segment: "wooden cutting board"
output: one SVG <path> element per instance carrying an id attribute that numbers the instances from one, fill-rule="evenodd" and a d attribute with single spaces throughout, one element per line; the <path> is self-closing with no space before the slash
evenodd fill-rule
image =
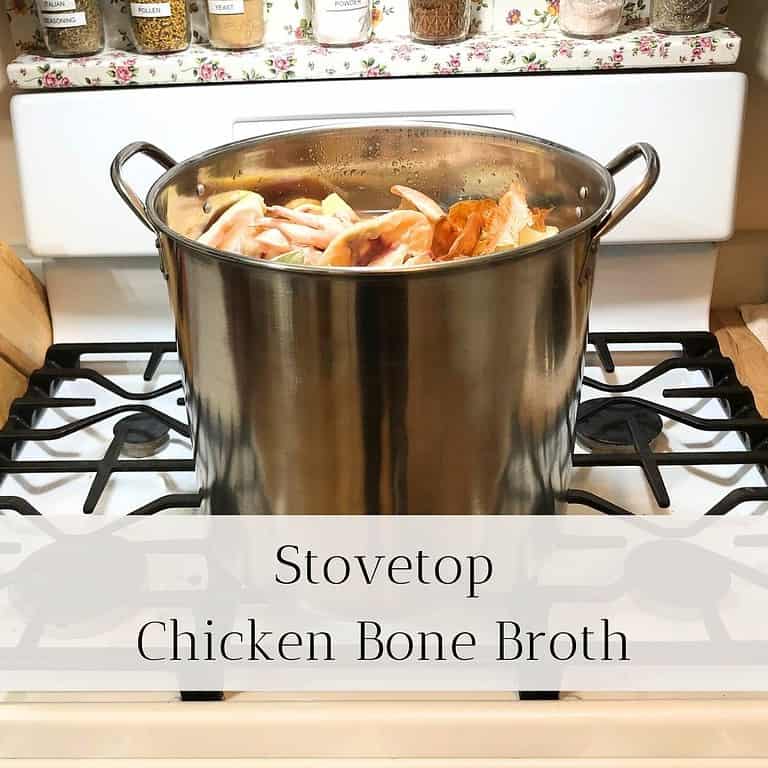
<path id="1" fill-rule="evenodd" d="M 5 361 L 0 358 L 0 428 L 6 423 L 10 407 L 14 399 L 24 394 L 27 386 L 27 378 L 15 368 Z"/>
<path id="2" fill-rule="evenodd" d="M 7 245 L 0 243 L 0 427 L 5 423 L 11 402 L 25 391 L 29 374 L 43 364 L 46 352 L 52 341 L 51 321 L 44 287 Z"/>
<path id="3" fill-rule="evenodd" d="M 738 309 L 713 310 L 710 320 L 711 330 L 716 335 L 722 353 L 733 361 L 737 375 L 742 384 L 750 388 L 754 396 L 757 408 L 762 416 L 768 417 L 768 353 L 756 336 L 746 327 Z"/>

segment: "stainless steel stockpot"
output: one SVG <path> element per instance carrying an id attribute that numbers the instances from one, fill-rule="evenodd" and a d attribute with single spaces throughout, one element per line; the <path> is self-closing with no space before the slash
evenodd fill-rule
<path id="1" fill-rule="evenodd" d="M 578 152 L 534 137 L 483 127 L 405 122 L 400 124 L 321 127 L 273 134 L 226 145 L 178 163 L 149 143 L 125 146 L 112 163 L 112 182 L 136 215 L 156 234 L 174 315 L 204 508 L 214 514 L 544 514 L 556 512 L 567 484 L 586 338 L 595 252 L 598 241 L 647 195 L 660 172 L 657 154 L 648 144 L 633 144 L 605 167 Z M 318 197 L 335 190 L 361 210 L 382 210 L 394 206 L 389 187 L 397 183 L 416 187 L 445 205 L 466 197 L 500 197 L 514 177 L 524 185 L 531 205 L 554 208 L 549 219 L 562 230 L 556 237 L 518 250 L 448 263 L 396 270 L 308 267 L 255 260 L 201 246 L 196 240 L 215 214 L 217 194 L 241 187 L 261 191 L 271 204 L 295 196 Z M 142 152 L 168 169 L 151 187 L 144 205 L 120 175 L 125 162 Z M 615 208 L 613 175 L 640 157 L 647 166 L 641 183 Z"/>

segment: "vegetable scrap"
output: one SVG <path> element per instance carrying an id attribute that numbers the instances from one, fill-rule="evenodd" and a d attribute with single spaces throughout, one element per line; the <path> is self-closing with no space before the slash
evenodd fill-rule
<path id="1" fill-rule="evenodd" d="M 288 264 L 334 267 L 400 268 L 483 256 L 532 244 L 557 234 L 560 229 L 545 222 L 552 209 L 529 208 L 523 188 L 515 182 L 499 200 L 481 199 L 461 200 L 447 209 L 420 191 L 401 185 L 391 187 L 391 193 L 400 199 L 399 207 L 383 214 L 371 215 L 356 211 L 338 194 L 331 194 L 322 200 L 304 197 L 296 198 L 283 205 L 267 205 L 260 193 L 242 190 L 228 193 L 226 208 L 219 199 L 220 212 L 212 218 L 207 229 L 198 239 L 202 245 L 252 258 Z"/>

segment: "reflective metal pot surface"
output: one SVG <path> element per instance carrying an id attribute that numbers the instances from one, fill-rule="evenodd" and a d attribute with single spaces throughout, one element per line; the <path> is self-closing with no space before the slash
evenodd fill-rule
<path id="1" fill-rule="evenodd" d="M 303 130 L 270 135 L 224 146 L 178 164 L 156 147 L 143 143 L 129 145 L 116 156 L 111 171 L 116 188 L 144 223 L 156 232 L 174 314 L 205 510 L 217 514 L 526 514 L 555 512 L 567 483 L 585 345 L 596 242 L 647 194 L 658 176 L 658 159 L 652 147 L 634 144 L 606 168 L 581 154 L 535 138 L 487 128 L 439 124 L 407 123 Z M 531 206 L 553 207 L 549 220 L 561 228 L 560 235 L 525 249 L 439 265 L 387 271 L 362 268 L 324 269 L 257 261 L 203 247 L 195 241 L 215 214 L 219 193 L 244 188 L 261 191 L 271 204 L 296 196 L 319 197 L 335 190 L 359 209 L 382 210 L 396 204 L 388 189 L 397 183 L 416 187 L 446 205 L 464 197 L 500 197 L 514 177 L 523 183 Z M 144 206 L 121 178 L 121 166 L 135 153 L 147 154 L 169 169 L 151 188 Z M 642 183 L 613 211 L 614 173 L 640 157 L 648 164 Z"/>

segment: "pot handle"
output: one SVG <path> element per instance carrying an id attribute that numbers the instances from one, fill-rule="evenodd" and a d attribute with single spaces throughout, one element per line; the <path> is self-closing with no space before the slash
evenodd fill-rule
<path id="1" fill-rule="evenodd" d="M 133 189 L 129 186 L 121 175 L 123 168 L 129 159 L 138 154 L 144 154 L 168 170 L 177 164 L 167 153 L 150 143 L 146 142 L 135 142 L 128 145 L 118 152 L 111 164 L 110 174 L 113 185 L 120 196 L 144 225 L 154 233 L 155 229 L 148 216 L 145 206 Z"/>
<path id="2" fill-rule="evenodd" d="M 594 246 L 603 237 L 615 228 L 648 194 L 657 182 L 660 170 L 660 160 L 657 152 L 649 143 L 635 143 L 628 147 L 604 167 L 614 176 L 626 168 L 638 158 L 644 159 L 646 166 L 646 172 L 640 183 L 628 193 L 624 199 L 603 218 L 593 236 Z"/>

